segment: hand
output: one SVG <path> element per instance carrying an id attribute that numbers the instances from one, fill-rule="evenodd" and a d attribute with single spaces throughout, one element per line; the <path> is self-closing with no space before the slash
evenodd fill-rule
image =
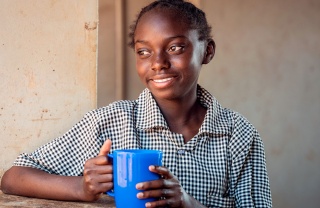
<path id="1" fill-rule="evenodd" d="M 108 160 L 107 155 L 111 148 L 111 140 L 107 139 L 101 148 L 99 153 L 97 157 L 87 160 L 84 166 L 82 185 L 83 188 L 82 197 L 84 201 L 90 201 L 97 200 L 100 196 L 100 195 L 113 187 L 112 163 Z"/>
<path id="2" fill-rule="evenodd" d="M 145 207 L 164 207 L 162 206 L 171 207 L 205 207 L 202 205 L 192 197 L 189 194 L 188 195 L 180 184 L 178 179 L 166 168 L 162 166 L 149 166 L 149 170 L 162 176 L 162 178 L 158 180 L 151 181 L 139 183 L 135 186 L 139 190 L 144 190 L 144 192 L 137 193 L 137 197 L 140 199 L 150 198 L 152 197 L 156 198 L 160 198 L 160 200 L 152 202 L 147 202 Z"/>

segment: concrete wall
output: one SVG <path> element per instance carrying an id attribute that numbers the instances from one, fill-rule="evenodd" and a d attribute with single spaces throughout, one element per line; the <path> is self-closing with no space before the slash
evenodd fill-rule
<path id="1" fill-rule="evenodd" d="M 271 185 L 274 207 L 284 208 L 303 207 L 319 207 L 320 179 L 320 70 L 320 1 L 306 0 L 302 1 L 298 0 L 266 1 L 243 0 L 231 1 L 217 0 L 213 1 L 202 1 L 202 6 L 207 13 L 209 19 L 212 24 L 217 47 L 216 56 L 211 64 L 204 68 L 200 82 L 212 92 L 221 102 L 225 106 L 237 110 L 243 114 L 256 126 L 264 140 L 267 158 L 267 162 Z"/>
<path id="2" fill-rule="evenodd" d="M 16 157 L 22 152 L 28 152 L 65 132 L 88 111 L 96 107 L 96 68 L 97 46 L 98 4 L 96 0 L 46 0 L 42 1 L 36 0 L 0 0 L 0 17 L 1 21 L 0 40 L 0 129 L 0 178 L 5 169 L 9 168 Z"/>
<path id="3" fill-rule="evenodd" d="M 103 106 L 116 100 L 117 100 L 117 97 L 115 89 L 117 84 L 116 81 L 116 75 L 118 70 L 116 68 L 116 52 L 115 54 L 116 46 L 116 32 L 115 28 L 116 20 L 116 0 L 99 0 L 99 24 L 98 41 L 99 45 L 98 50 L 98 54 L 100 54 L 98 57 L 98 77 L 97 102 L 98 106 Z"/>

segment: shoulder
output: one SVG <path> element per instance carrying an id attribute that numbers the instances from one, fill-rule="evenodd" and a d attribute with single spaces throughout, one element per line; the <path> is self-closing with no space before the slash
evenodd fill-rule
<path id="1" fill-rule="evenodd" d="M 249 132 L 249 130 L 254 132 L 255 128 L 251 122 L 244 116 L 240 113 L 239 112 L 228 109 L 225 109 L 226 113 L 227 111 L 230 116 L 230 119 L 232 119 L 233 126 L 234 130 L 242 130 L 247 129 Z"/>
<path id="2" fill-rule="evenodd" d="M 240 138 L 251 138 L 257 131 L 256 129 L 250 121 L 244 116 L 240 113 L 236 111 L 226 108 L 224 108 L 222 112 L 224 118 L 227 118 L 230 125 L 231 131 L 231 136 L 239 139 Z"/>
<path id="3" fill-rule="evenodd" d="M 111 120 L 114 118 L 117 119 L 122 116 L 129 115 L 133 115 L 133 111 L 136 104 L 136 101 L 132 100 L 119 100 L 121 101 L 116 101 L 106 106 L 92 110 L 86 113 L 84 117 L 84 119 L 94 119 L 98 121 Z"/>
<path id="4" fill-rule="evenodd" d="M 133 109 L 137 102 L 134 100 L 118 100 L 120 101 L 116 101 L 104 107 L 99 108 L 96 110 L 98 114 L 99 113 L 109 112 L 120 111 L 131 111 Z"/>
<path id="5" fill-rule="evenodd" d="M 225 111 L 229 111 L 230 118 L 232 123 L 232 127 L 230 140 L 229 147 L 232 153 L 234 159 L 240 156 L 244 156 L 248 154 L 251 148 L 255 147 L 256 144 L 262 144 L 262 141 L 259 134 L 257 130 L 254 126 L 248 119 L 238 112 L 228 109 Z"/>
<path id="6" fill-rule="evenodd" d="M 238 135 L 240 133 L 246 133 L 253 132 L 254 128 L 252 124 L 240 113 L 231 109 L 223 107 L 216 98 L 212 95 L 206 90 L 199 85 L 198 92 L 198 98 L 200 101 L 200 103 L 208 109 L 205 122 L 205 126 L 207 129 L 211 129 L 214 133 L 227 134 L 231 136 Z"/>

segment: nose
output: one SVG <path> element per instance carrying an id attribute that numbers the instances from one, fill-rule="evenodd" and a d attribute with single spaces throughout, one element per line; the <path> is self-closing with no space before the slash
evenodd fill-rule
<path id="1" fill-rule="evenodd" d="M 170 62 L 168 57 L 168 53 L 167 55 L 164 51 L 160 51 L 158 52 L 153 54 L 152 63 L 152 67 L 151 65 L 152 70 L 164 70 L 170 68 Z"/>

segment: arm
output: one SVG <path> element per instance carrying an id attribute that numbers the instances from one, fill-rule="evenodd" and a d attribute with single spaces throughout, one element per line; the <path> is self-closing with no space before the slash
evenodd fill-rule
<path id="1" fill-rule="evenodd" d="M 31 197 L 51 199 L 64 200 L 81 200 L 81 195 L 80 190 L 82 190 L 82 176 L 76 176 L 72 177 L 68 176 L 62 176 L 50 174 L 40 170 L 34 168 L 26 167 L 12 166 L 3 176 L 1 186 L 3 192 L 7 194 L 21 195 Z"/>
<path id="2" fill-rule="evenodd" d="M 1 183 L 2 192 L 9 194 L 21 195 L 31 197 L 51 199 L 62 200 L 85 201 L 92 201 L 98 199 L 101 193 L 112 188 L 112 166 L 108 162 L 106 155 L 110 150 L 111 146 L 111 141 L 107 140 L 102 147 L 98 156 L 87 161 L 84 168 L 84 176 L 65 176 L 50 174 L 34 168 L 14 166 L 7 171 L 3 176 Z"/>
<path id="3" fill-rule="evenodd" d="M 265 155 L 263 142 L 257 132 L 255 130 L 253 140 L 250 147 L 249 151 L 242 168 L 241 172 L 235 192 L 236 204 L 237 207 L 246 207 L 267 208 L 272 207 L 271 192 L 270 193 L 269 179 L 267 173 Z"/>
<path id="4" fill-rule="evenodd" d="M 263 142 L 258 132 L 250 122 L 241 115 L 237 113 L 233 113 L 232 123 L 233 123 L 230 141 L 228 146 L 229 162 L 229 174 L 228 172 L 229 188 L 228 195 L 234 199 L 235 207 L 243 207 L 268 208 L 272 207 L 272 202 L 269 181 L 266 165 L 265 152 Z"/>

